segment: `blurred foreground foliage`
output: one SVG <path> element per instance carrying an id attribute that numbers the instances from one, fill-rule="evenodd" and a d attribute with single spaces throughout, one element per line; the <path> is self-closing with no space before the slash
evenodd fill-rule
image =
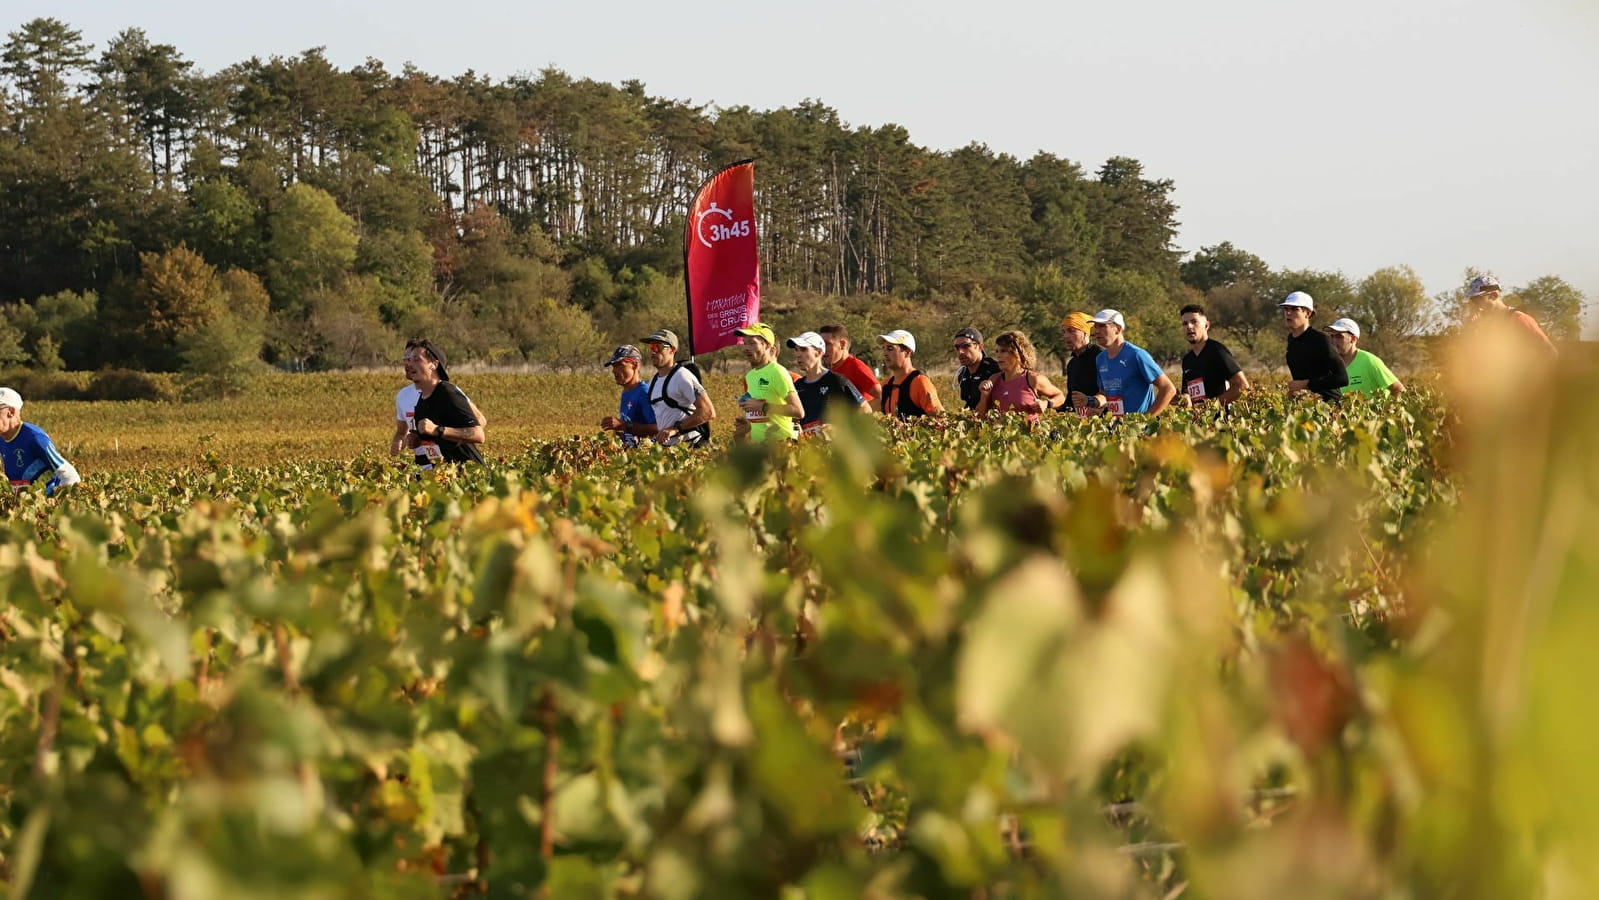
<path id="1" fill-rule="evenodd" d="M 1257 395 L 1228 417 L 1190 411 L 1114 424 L 1055 418 L 1041 431 L 955 419 L 885 429 L 861 417 L 824 442 L 769 455 L 754 447 L 695 455 L 576 439 L 545 443 L 494 466 L 424 476 L 377 459 L 93 477 L 56 505 L 34 492 L 9 499 L 0 524 L 0 812 L 4 873 L 14 897 L 887 897 L 1579 897 L 1599 895 L 1599 733 L 1586 695 L 1599 674 L 1599 479 L 1592 372 L 1543 377 L 1506 351 L 1473 354 L 1469 392 L 1449 403 L 1430 389 L 1342 410 Z"/>

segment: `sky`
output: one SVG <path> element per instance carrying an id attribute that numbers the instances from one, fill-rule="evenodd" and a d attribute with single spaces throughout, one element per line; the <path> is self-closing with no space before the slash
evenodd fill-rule
<path id="1" fill-rule="evenodd" d="M 211 72 L 252 56 L 295 55 L 318 45 L 341 68 L 375 57 L 396 72 L 406 63 L 445 78 L 470 70 L 496 79 L 553 66 L 571 75 L 615 83 L 636 78 L 654 95 L 698 103 L 768 109 L 820 99 L 852 126 L 903 125 L 917 144 L 946 150 L 977 142 L 1022 158 L 1043 150 L 1093 170 L 1112 155 L 1139 158 L 1148 176 L 1174 180 L 1184 251 L 1229 241 L 1280 268 L 1339 270 L 1356 280 L 1383 266 L 1410 264 L 1434 294 L 1457 285 L 1466 266 L 1491 269 L 1509 286 L 1555 273 L 1590 297 L 1589 331 L 1599 319 L 1599 0 L 1355 0 L 1316 4 L 1265 0 L 1075 2 L 814 0 L 810 3 L 613 0 L 609 2 L 360 0 L 219 4 L 189 0 L 12 0 L 6 30 L 37 16 L 57 16 L 99 47 L 124 28 L 138 27 Z"/>

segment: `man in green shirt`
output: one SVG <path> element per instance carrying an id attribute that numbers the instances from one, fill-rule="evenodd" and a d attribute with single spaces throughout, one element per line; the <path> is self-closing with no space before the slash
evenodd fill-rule
<path id="1" fill-rule="evenodd" d="M 776 361 L 775 334 L 767 324 L 753 323 L 734 332 L 744 338 L 743 350 L 752 367 L 746 374 L 746 394 L 738 400 L 749 426 L 751 439 L 756 442 L 798 439 L 797 419 L 804 417 L 804 408 L 791 374 Z"/>
<path id="2" fill-rule="evenodd" d="M 1327 331 L 1334 347 L 1343 361 L 1348 372 L 1349 384 L 1341 389 L 1344 394 L 1357 392 L 1378 393 L 1385 389 L 1390 393 L 1396 395 L 1405 391 L 1404 386 L 1380 358 L 1356 347 L 1361 335 L 1359 325 L 1350 318 L 1341 318 L 1328 326 Z"/>

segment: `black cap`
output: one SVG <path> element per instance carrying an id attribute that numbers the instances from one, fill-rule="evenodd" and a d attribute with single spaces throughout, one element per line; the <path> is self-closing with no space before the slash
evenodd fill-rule
<path id="1" fill-rule="evenodd" d="M 437 364 L 437 371 L 441 382 L 450 380 L 446 368 L 446 357 L 443 351 L 427 339 L 409 341 L 406 349 L 420 349 L 427 353 Z"/>
<path id="2" fill-rule="evenodd" d="M 977 344 L 983 344 L 983 339 L 981 333 L 974 327 L 968 326 L 962 328 L 954 334 L 955 339 L 966 338 Z"/>

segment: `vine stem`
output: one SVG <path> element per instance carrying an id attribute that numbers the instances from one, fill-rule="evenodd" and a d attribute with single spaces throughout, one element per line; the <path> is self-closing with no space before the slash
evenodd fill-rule
<path id="1" fill-rule="evenodd" d="M 32 771 L 34 777 L 40 779 L 45 777 L 46 760 L 52 750 L 58 732 L 62 697 L 66 682 L 66 668 L 64 664 L 58 664 L 54 683 L 45 698 L 41 727 L 36 747 L 36 753 Z"/>
<path id="2" fill-rule="evenodd" d="M 555 827 L 553 809 L 558 772 L 557 755 L 559 739 L 556 729 L 557 708 L 554 696 L 549 688 L 544 688 L 539 705 L 541 722 L 545 737 L 545 754 L 542 778 L 540 831 L 540 852 L 545 864 L 546 877 L 540 892 L 540 897 L 549 898 L 548 871 L 554 855 Z"/>

